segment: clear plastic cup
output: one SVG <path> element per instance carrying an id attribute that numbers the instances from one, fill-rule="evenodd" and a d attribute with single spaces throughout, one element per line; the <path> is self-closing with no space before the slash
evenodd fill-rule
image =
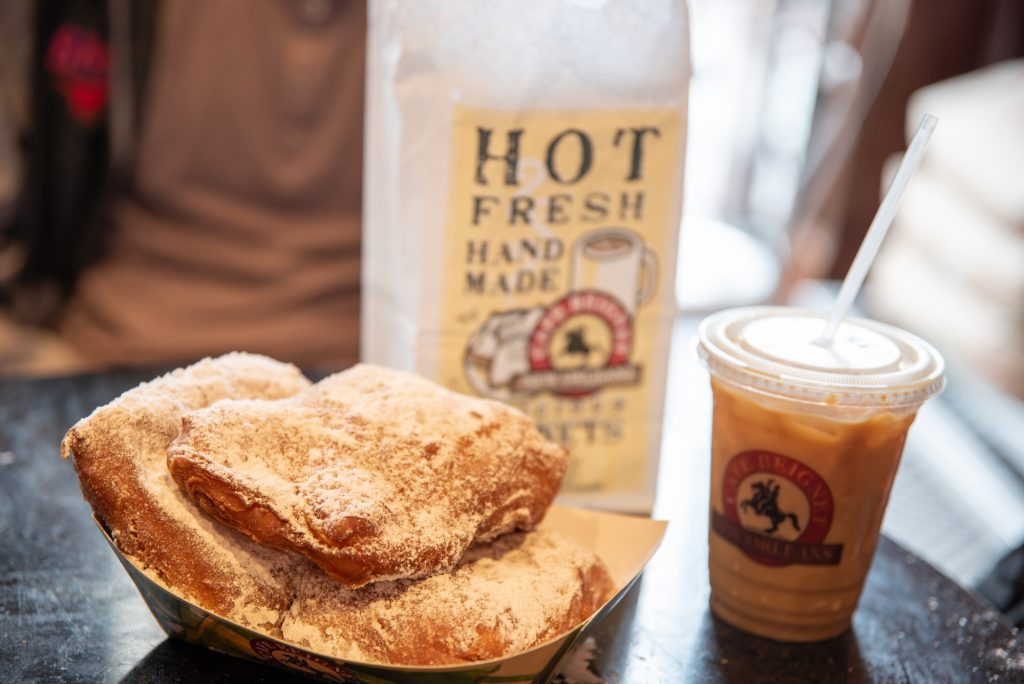
<path id="1" fill-rule="evenodd" d="M 719 618 L 748 632 L 783 641 L 815 641 L 835 637 L 849 628 L 873 555 L 883 515 L 908 431 L 921 404 L 944 388 L 943 359 L 931 345 L 901 329 L 864 319 L 846 318 L 830 346 L 818 342 L 828 316 L 811 311 L 779 307 L 753 307 L 723 311 L 705 318 L 699 329 L 698 354 L 710 371 L 713 396 L 710 550 L 711 609 Z"/>

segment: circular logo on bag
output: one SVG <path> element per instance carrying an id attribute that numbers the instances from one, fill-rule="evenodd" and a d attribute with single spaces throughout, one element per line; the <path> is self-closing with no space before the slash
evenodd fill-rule
<path id="1" fill-rule="evenodd" d="M 528 358 L 532 374 L 548 374 L 552 379 L 550 389 L 564 396 L 584 396 L 607 384 L 630 384 L 636 381 L 637 368 L 627 366 L 633 345 L 633 329 L 631 315 L 620 302 L 605 292 L 594 290 L 586 290 L 571 293 L 551 304 L 533 329 L 529 339 Z M 628 371 L 629 378 L 619 378 L 616 369 Z"/>
<path id="2" fill-rule="evenodd" d="M 842 544 L 823 544 L 832 526 L 834 515 L 834 498 L 826 481 L 812 468 L 798 460 L 771 452 L 755 450 L 743 452 L 733 457 L 727 465 L 723 477 L 721 496 L 722 513 L 712 511 L 712 530 L 742 550 L 750 559 L 763 565 L 777 567 L 795 564 L 820 565 L 837 565 L 841 560 Z"/>
<path id="3" fill-rule="evenodd" d="M 327 681 L 349 684 L 362 684 L 362 680 L 356 677 L 331 661 L 316 655 L 308 653 L 288 645 L 263 639 L 255 639 L 250 642 L 250 646 L 255 653 L 265 659 L 295 670 L 318 677 Z"/>

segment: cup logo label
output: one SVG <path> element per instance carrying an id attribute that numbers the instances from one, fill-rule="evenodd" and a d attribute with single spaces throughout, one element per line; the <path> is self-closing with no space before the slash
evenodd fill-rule
<path id="1" fill-rule="evenodd" d="M 740 453 L 729 461 L 724 474 L 721 495 L 722 513 L 712 510 L 711 526 L 714 533 L 738 547 L 752 560 L 766 566 L 781 567 L 794 564 L 815 565 L 839 565 L 844 545 L 823 543 L 832 525 L 834 514 L 834 499 L 827 482 L 809 466 L 792 458 L 771 452 L 754 450 Z"/>

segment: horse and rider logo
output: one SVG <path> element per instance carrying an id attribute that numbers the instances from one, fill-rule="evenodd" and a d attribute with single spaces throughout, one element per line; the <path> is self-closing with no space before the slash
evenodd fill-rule
<path id="1" fill-rule="evenodd" d="M 568 354 L 580 355 L 589 360 L 590 354 L 595 351 L 585 338 L 586 327 L 580 326 L 566 331 L 566 344 L 563 353 Z"/>
<path id="2" fill-rule="evenodd" d="M 809 466 L 793 458 L 767 451 L 753 450 L 737 454 L 728 461 L 723 473 L 720 504 L 713 507 L 711 525 L 713 532 L 734 545 L 755 562 L 774 568 L 795 564 L 818 565 L 837 565 L 841 560 L 843 544 L 824 543 L 834 519 L 834 499 L 827 482 Z"/>
<path id="3" fill-rule="evenodd" d="M 753 496 L 741 502 L 741 508 L 745 511 L 752 508 L 757 516 L 766 517 L 771 523 L 771 527 L 763 531 L 767 534 L 774 534 L 778 529 L 780 524 L 788 519 L 796 531 L 801 531 L 797 516 L 793 513 L 783 511 L 779 508 L 778 499 L 780 487 L 772 478 L 765 481 L 756 481 L 752 483 Z"/>

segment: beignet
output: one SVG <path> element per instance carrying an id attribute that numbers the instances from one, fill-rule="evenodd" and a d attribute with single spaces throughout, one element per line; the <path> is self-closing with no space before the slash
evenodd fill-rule
<path id="1" fill-rule="evenodd" d="M 181 434 L 169 448 L 167 464 L 173 477 L 196 504 L 213 517 L 263 544 L 306 556 L 350 589 L 373 581 L 420 578 L 453 569 L 468 548 L 513 531 L 532 529 L 542 518 L 557 491 L 567 463 L 566 450 L 544 438 L 526 415 L 505 404 L 456 394 L 415 375 L 369 365 L 361 365 L 332 376 L 294 396 L 278 400 L 227 400 L 188 414 L 183 418 Z"/>
<path id="2" fill-rule="evenodd" d="M 592 615 L 613 594 L 613 583 L 602 563 L 589 551 L 560 534 L 541 530 L 505 535 L 488 545 L 471 549 L 456 570 L 415 581 L 383 582 L 349 591 L 321 573 L 308 574 L 282 624 L 283 638 L 312 650 L 351 660 L 427 665 L 486 660 L 520 652 L 568 631 Z"/>
<path id="3" fill-rule="evenodd" d="M 292 600 L 290 577 L 299 560 L 259 546 L 199 513 L 172 481 L 166 467 L 167 448 L 179 432 L 182 415 L 225 398 L 282 398 L 306 389 L 311 384 L 294 366 L 251 354 L 233 353 L 180 369 L 128 391 L 75 424 L 62 440 L 61 453 L 66 459 L 72 455 L 84 497 L 91 505 L 96 516 L 109 530 L 119 549 L 140 567 L 189 600 L 251 627 L 275 625 Z"/>

